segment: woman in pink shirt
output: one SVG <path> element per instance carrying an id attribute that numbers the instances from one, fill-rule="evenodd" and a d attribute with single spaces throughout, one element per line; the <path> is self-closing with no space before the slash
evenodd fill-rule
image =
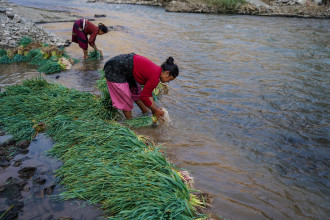
<path id="1" fill-rule="evenodd" d="M 113 106 L 123 111 L 124 115 L 128 119 L 132 118 L 131 112 L 133 108 L 133 101 L 138 105 L 143 113 L 147 113 L 149 108 L 158 119 L 163 116 L 164 112 L 156 106 L 151 92 L 156 88 L 160 81 L 163 83 L 173 81 L 179 74 L 178 66 L 174 63 L 174 59 L 170 56 L 160 67 L 145 57 L 132 53 L 130 54 L 122 54 L 112 58 L 105 63 L 104 69 L 105 75 Z M 142 92 L 140 85 L 144 85 Z"/>

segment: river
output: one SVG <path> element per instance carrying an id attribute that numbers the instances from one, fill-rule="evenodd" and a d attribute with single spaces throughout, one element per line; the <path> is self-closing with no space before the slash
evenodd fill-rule
<path id="1" fill-rule="evenodd" d="M 248 16 L 177 13 L 166 13 L 163 8 L 133 5 L 119 5 L 100 3 L 87 3 L 83 0 L 51 1 L 11 0 L 11 2 L 34 6 L 38 3 L 39 7 L 68 9 L 85 17 L 92 17 L 96 14 L 106 14 L 104 18 L 96 18 L 95 24 L 102 22 L 116 28 L 107 34 L 97 37 L 96 45 L 103 50 L 105 57 L 102 61 L 81 61 L 72 70 L 46 77 L 51 80 L 82 91 L 98 93 L 94 86 L 99 76 L 97 71 L 102 68 L 107 59 L 118 54 L 134 52 L 147 57 L 159 65 L 170 55 L 174 58 L 180 69 L 180 76 L 169 84 L 169 93 L 161 98 L 158 105 L 167 109 L 174 123 L 171 127 L 143 128 L 135 132 L 149 136 L 164 146 L 170 160 L 175 164 L 190 171 L 193 175 L 196 188 L 214 196 L 212 214 L 214 219 L 328 219 L 330 211 L 330 150 L 330 20 Z M 35 69 L 29 67 L 17 68 L 15 64 L 0 77 L 0 86 L 9 85 L 35 73 Z M 71 39 L 72 22 L 41 25 L 66 39 Z M 66 49 L 71 56 L 81 59 L 83 54 L 76 43 Z M 133 113 L 138 115 L 137 106 Z"/>

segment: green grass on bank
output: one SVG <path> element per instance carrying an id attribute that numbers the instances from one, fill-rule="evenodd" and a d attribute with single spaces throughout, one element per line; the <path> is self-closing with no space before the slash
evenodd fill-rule
<path id="1" fill-rule="evenodd" d="M 101 100 L 90 94 L 67 88 L 61 85 L 47 82 L 43 77 L 31 80 L 25 80 L 22 84 L 6 87 L 4 92 L 0 93 L 0 129 L 5 131 L 15 136 L 17 140 L 32 139 L 38 132 L 45 132 L 55 143 L 48 154 L 63 161 L 63 165 L 55 172 L 65 190 L 59 196 L 63 199 L 82 199 L 92 204 L 100 204 L 103 211 L 110 219 L 194 219 L 204 217 L 197 213 L 195 207 L 201 205 L 181 179 L 176 167 L 167 161 L 160 151 L 158 147 L 153 145 L 143 137 L 138 136 L 130 129 L 111 120 L 111 116 L 104 107 Z"/>
<path id="2" fill-rule="evenodd" d="M 246 1 L 244 0 L 200 0 L 205 3 L 209 6 L 216 9 L 218 12 L 227 13 L 232 13 L 237 12 L 240 6 L 246 4 Z"/>

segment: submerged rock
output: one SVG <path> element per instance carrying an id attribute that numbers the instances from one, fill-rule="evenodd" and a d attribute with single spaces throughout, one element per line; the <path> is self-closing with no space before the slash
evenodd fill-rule
<path id="1" fill-rule="evenodd" d="M 34 174 L 36 170 L 36 167 L 26 167 L 22 168 L 21 170 L 19 170 L 18 174 L 19 172 L 19 177 L 23 179 L 27 179 L 31 178 Z"/>
<path id="2" fill-rule="evenodd" d="M 106 15 L 104 14 L 95 14 L 94 16 L 95 18 L 106 17 Z"/>

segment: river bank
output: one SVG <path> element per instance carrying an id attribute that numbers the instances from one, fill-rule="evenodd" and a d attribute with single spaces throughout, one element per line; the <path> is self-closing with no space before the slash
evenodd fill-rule
<path id="1" fill-rule="evenodd" d="M 70 44 L 71 41 L 65 40 L 46 30 L 42 27 L 36 24 L 45 23 L 62 22 L 75 21 L 77 18 L 77 16 L 73 15 L 69 12 L 65 11 L 50 10 L 28 7 L 14 4 L 7 1 L 1 0 L 0 3 L 0 20 L 1 24 L 0 29 L 0 47 L 13 47 L 17 46 L 18 42 L 23 36 L 27 36 L 35 40 L 43 43 L 48 44 L 59 46 L 66 46 Z"/>
<path id="2" fill-rule="evenodd" d="M 313 1 L 292 0 L 265 0 L 261 1 L 257 0 L 247 0 L 245 4 L 239 4 L 231 9 L 224 9 L 222 5 L 218 3 L 212 3 L 204 1 L 196 0 L 171 1 L 165 0 L 149 0 L 151 1 L 142 0 L 88 0 L 88 2 L 104 2 L 114 4 L 130 4 L 147 5 L 164 7 L 166 11 L 171 12 L 198 13 L 216 13 L 239 14 L 248 15 L 271 16 L 296 17 L 309 18 L 330 18 L 330 3 L 324 4 L 327 2 L 322 3 L 317 0 Z"/>

